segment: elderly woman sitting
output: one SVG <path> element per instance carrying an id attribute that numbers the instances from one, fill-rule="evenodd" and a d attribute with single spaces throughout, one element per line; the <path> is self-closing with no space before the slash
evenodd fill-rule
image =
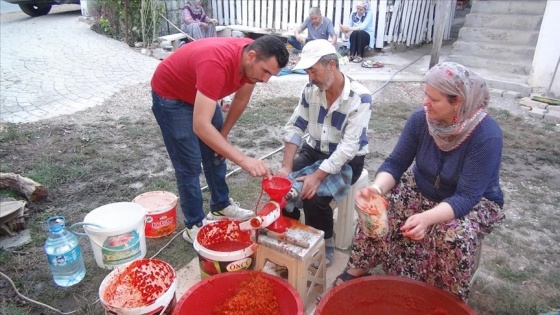
<path id="1" fill-rule="evenodd" d="M 181 29 L 195 40 L 198 39 L 217 36 L 216 28 L 215 26 L 218 22 L 217 20 L 211 18 L 206 15 L 204 10 L 202 7 L 201 0 L 194 1 L 187 1 L 185 6 L 182 12 L 182 20 Z"/>
<path id="2" fill-rule="evenodd" d="M 356 6 L 356 11 L 352 12 L 349 20 L 348 25 L 340 25 L 340 29 L 349 40 L 349 51 L 348 55 L 351 62 L 361 63 L 364 55 L 365 49 L 367 47 L 373 48 L 375 42 L 374 27 L 373 14 L 369 9 L 369 1 L 359 1 Z"/>
<path id="3" fill-rule="evenodd" d="M 335 284 L 368 274 L 370 269 L 381 263 L 387 274 L 408 277 L 431 284 L 464 299 L 468 297 L 476 253 L 484 236 L 504 221 L 503 195 L 499 182 L 499 176 L 503 139 L 500 127 L 488 113 L 489 91 L 483 79 L 462 65 L 446 62 L 435 66 L 425 74 L 425 97 L 422 109 L 415 111 L 408 120 L 394 150 L 379 168 L 372 185 L 359 191 L 358 197 L 366 198 L 372 195 L 387 195 L 389 232 L 384 237 L 372 238 L 367 236 L 359 228 L 355 236 L 347 270 L 337 278 Z"/>

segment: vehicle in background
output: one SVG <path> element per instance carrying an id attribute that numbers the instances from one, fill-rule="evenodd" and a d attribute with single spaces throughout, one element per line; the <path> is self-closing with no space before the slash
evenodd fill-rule
<path id="1" fill-rule="evenodd" d="M 48 14 L 50 11 L 53 5 L 68 4 L 80 4 L 80 0 L 19 0 L 4 0 L 6 2 L 19 5 L 20 8 L 23 12 L 32 17 L 36 17 Z"/>

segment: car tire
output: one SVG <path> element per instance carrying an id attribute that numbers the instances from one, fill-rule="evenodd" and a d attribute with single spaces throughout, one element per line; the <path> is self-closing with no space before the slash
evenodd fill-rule
<path id="1" fill-rule="evenodd" d="M 45 15 L 49 13 L 53 5 L 49 4 L 19 4 L 19 6 L 23 12 L 32 17 L 36 17 Z"/>

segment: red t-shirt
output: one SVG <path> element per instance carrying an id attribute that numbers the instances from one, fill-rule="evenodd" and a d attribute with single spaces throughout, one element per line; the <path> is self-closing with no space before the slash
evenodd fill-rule
<path id="1" fill-rule="evenodd" d="M 213 37 L 194 41 L 184 45 L 161 62 L 156 69 L 151 81 L 152 89 L 159 95 L 165 98 L 183 101 L 190 104 L 194 104 L 197 91 L 214 100 L 218 100 L 236 91 L 249 81 L 246 77 L 240 75 L 242 49 L 253 41 L 247 38 L 229 38 Z"/>

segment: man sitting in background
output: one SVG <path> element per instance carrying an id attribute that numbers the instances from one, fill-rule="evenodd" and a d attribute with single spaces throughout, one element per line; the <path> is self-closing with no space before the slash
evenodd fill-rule
<path id="1" fill-rule="evenodd" d="M 301 52 L 303 45 L 308 42 L 313 40 L 320 39 L 330 40 L 331 44 L 334 46 L 338 40 L 334 30 L 332 21 L 321 14 L 320 8 L 316 7 L 312 7 L 309 12 L 309 16 L 300 26 L 295 29 L 295 36 L 290 36 L 288 39 L 288 43 L 293 46 L 294 52 L 298 53 Z M 308 35 L 306 39 L 300 35 L 306 29 L 308 29 Z"/>

